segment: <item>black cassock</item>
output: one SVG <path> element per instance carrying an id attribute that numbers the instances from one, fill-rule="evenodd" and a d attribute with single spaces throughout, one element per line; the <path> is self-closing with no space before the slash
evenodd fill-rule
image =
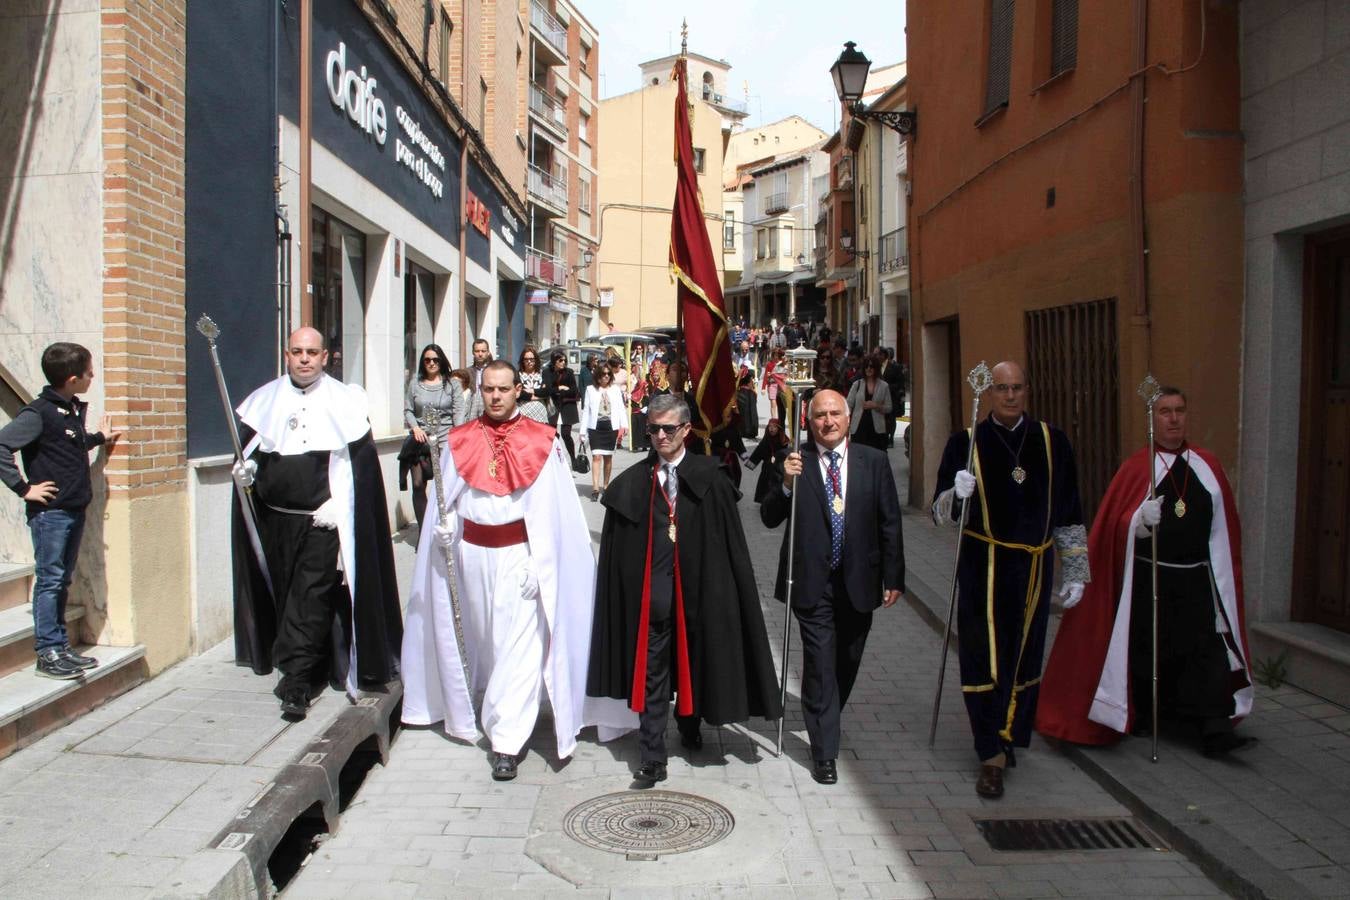
<path id="1" fill-rule="evenodd" d="M 780 695 L 753 569 L 737 507 L 738 494 L 715 459 L 687 452 L 678 467 L 680 484 L 677 504 L 678 548 L 692 689 L 693 714 L 715 725 L 743 721 L 753 716 L 775 719 L 781 715 Z M 601 541 L 587 694 L 631 701 L 652 503 L 652 484 L 656 454 L 616 476 L 604 496 L 606 514 Z"/>
<path id="2" fill-rule="evenodd" d="M 370 433 L 348 445 L 353 476 L 356 574 L 348 573 L 354 584 L 350 598 L 336 570 L 339 543 L 336 531 L 313 527 L 310 516 L 278 512 L 268 507 L 265 496 L 255 496 L 261 541 L 278 599 L 273 598 L 250 545 L 236 488 L 232 526 L 236 662 L 264 676 L 276 666 L 285 673 L 316 680 L 326 649 L 329 682 L 337 686 L 347 681 L 354 623 L 358 685 L 381 685 L 399 678 L 398 660 L 402 641 L 402 619 L 383 482 L 377 452 Z M 273 506 L 311 508 L 328 498 L 328 452 L 315 452 L 261 461 L 256 492 L 270 491 Z M 331 635 L 328 647 L 293 628 L 279 628 L 285 620 L 302 631 Z M 244 425 L 240 439 L 246 446 L 254 433 Z M 279 464 L 283 470 L 268 474 L 266 469 Z M 306 671 L 287 671 L 288 663 Z"/>
<path id="3" fill-rule="evenodd" d="M 1054 574 L 1054 530 L 1084 524 L 1074 458 L 1067 436 L 1057 429 L 1024 415 L 1016 429 L 1007 430 L 988 417 L 975 427 L 977 489 L 968 501 L 969 515 L 960 550 L 957 621 L 962 690 L 979 759 L 988 759 L 1012 747 L 1027 747 L 1034 722 Z M 940 464 L 935 498 L 953 486 L 955 474 L 966 466 L 970 434 L 963 430 L 949 438 Z M 1026 473 L 1020 484 L 1012 477 L 1019 466 Z M 959 500 L 953 501 L 952 518 L 959 517 Z"/>

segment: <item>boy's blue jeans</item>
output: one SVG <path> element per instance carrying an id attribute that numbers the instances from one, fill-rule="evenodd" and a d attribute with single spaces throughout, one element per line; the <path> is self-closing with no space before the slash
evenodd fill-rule
<path id="1" fill-rule="evenodd" d="M 85 519 L 85 510 L 48 509 L 37 513 L 29 522 L 35 557 L 35 580 L 32 605 L 35 631 L 35 649 L 38 655 L 49 649 L 63 647 L 67 642 L 65 619 L 67 599 L 77 560 Z"/>

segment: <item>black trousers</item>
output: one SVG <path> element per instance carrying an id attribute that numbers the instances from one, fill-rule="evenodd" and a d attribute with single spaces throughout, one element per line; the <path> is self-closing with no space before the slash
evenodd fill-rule
<path id="1" fill-rule="evenodd" d="M 668 758 L 665 738 L 669 717 L 670 700 L 672 695 L 671 674 L 674 663 L 674 619 L 672 609 L 672 593 L 668 590 L 658 590 L 654 583 L 652 593 L 652 606 L 649 615 L 647 662 L 645 685 L 646 703 L 639 717 L 639 744 L 642 762 L 666 762 Z M 700 724 L 700 716 L 677 716 L 677 725 L 682 734 L 696 732 Z M 660 576 L 654 572 L 652 578 L 655 583 Z"/>
<path id="2" fill-rule="evenodd" d="M 810 606 L 793 606 L 793 612 L 798 621 L 803 649 L 802 701 L 804 717 L 813 759 L 819 761 L 836 759 L 839 754 L 841 713 L 854 685 L 872 621 L 872 612 L 859 612 L 849 601 L 841 571 L 836 570 L 832 575 L 823 596 Z"/>
<path id="3" fill-rule="evenodd" d="M 336 629 L 339 636 L 350 633 L 350 607 L 337 565 L 340 545 L 337 531 L 315 527 L 311 516 L 280 513 L 260 505 L 259 516 L 264 548 L 280 606 L 277 617 L 277 633 L 273 648 L 274 663 L 284 676 L 279 690 L 293 683 L 312 684 L 325 680 L 334 661 L 338 670 L 345 672 L 347 660 L 330 660 Z"/>

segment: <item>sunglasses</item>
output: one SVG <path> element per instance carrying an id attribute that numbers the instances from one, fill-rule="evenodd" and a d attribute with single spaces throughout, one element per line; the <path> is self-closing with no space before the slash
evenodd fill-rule
<path id="1" fill-rule="evenodd" d="M 422 359 L 422 364 L 434 364 L 439 365 L 439 360 L 434 357 L 426 357 Z"/>
<path id="2" fill-rule="evenodd" d="M 667 436 L 673 436 L 680 428 L 684 427 L 687 423 L 669 424 L 658 424 L 652 423 L 647 426 L 647 431 L 648 435 L 653 436 L 663 433 Z"/>

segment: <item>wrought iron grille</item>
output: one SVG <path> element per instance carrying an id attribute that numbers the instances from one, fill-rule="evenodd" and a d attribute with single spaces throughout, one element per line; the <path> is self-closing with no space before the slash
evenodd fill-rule
<path id="1" fill-rule="evenodd" d="M 1030 407 L 1034 414 L 1065 431 L 1073 447 L 1078 471 L 1079 490 L 1083 500 L 1085 524 L 1090 524 L 1103 494 L 1120 461 L 1119 390 L 1116 303 L 1114 298 L 1026 312 L 1027 370 L 1031 393 Z"/>

